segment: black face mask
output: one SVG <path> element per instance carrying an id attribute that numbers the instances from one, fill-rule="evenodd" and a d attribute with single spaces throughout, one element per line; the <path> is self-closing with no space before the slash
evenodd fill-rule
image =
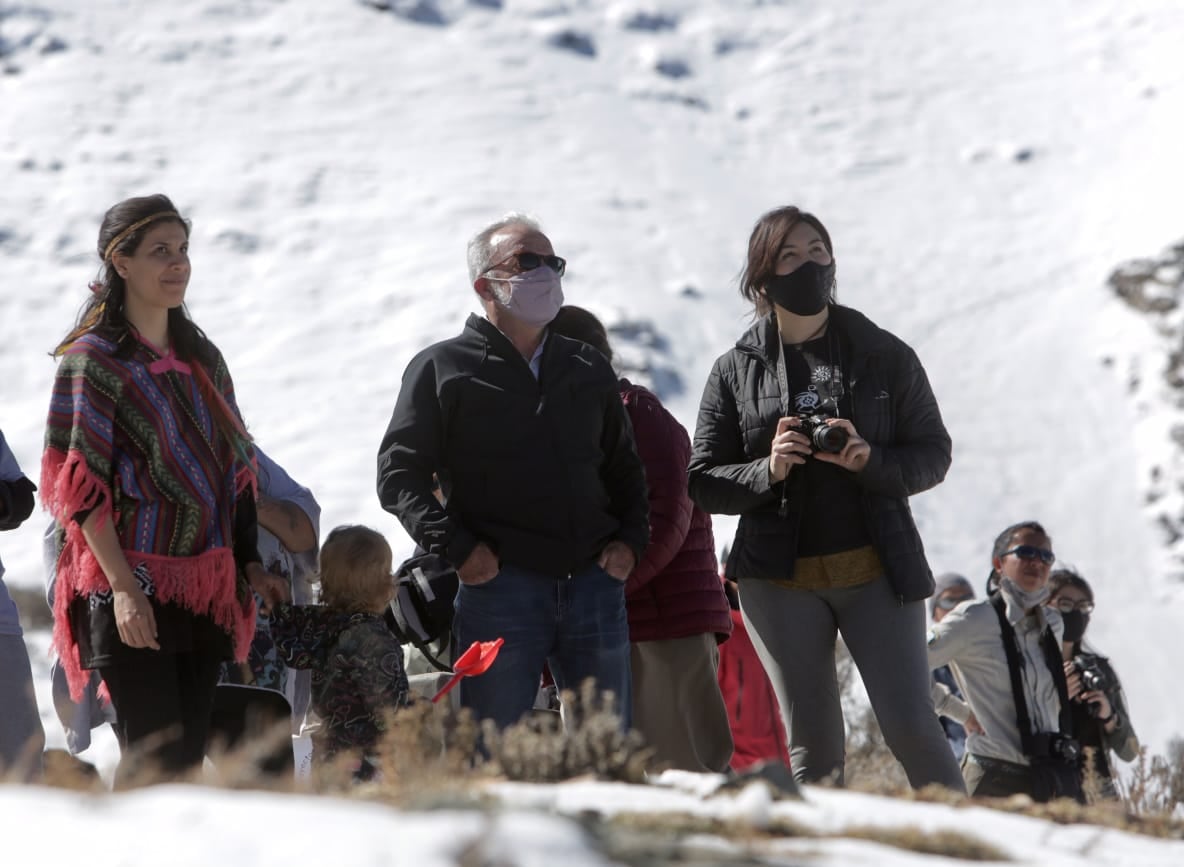
<path id="1" fill-rule="evenodd" d="M 812 261 L 808 261 L 789 274 L 770 276 L 765 287 L 765 293 L 771 301 L 792 313 L 801 316 L 810 316 L 820 313 L 827 305 L 834 282 L 835 272 L 835 265 L 833 261 L 824 266 Z"/>
<path id="2" fill-rule="evenodd" d="M 1074 643 L 1081 640 L 1088 626 L 1090 615 L 1075 610 L 1068 612 L 1062 612 L 1061 615 L 1064 625 L 1063 642 Z"/>

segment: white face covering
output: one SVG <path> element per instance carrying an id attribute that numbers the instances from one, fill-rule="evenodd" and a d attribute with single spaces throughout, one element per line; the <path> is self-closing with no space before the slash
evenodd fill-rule
<path id="1" fill-rule="evenodd" d="M 1008 577 L 1002 577 L 1000 583 L 1002 590 L 1012 597 L 1026 611 L 1043 604 L 1050 597 L 1050 590 L 1047 583 L 1037 590 L 1031 591 L 1024 590 Z"/>
<path id="2" fill-rule="evenodd" d="M 532 270 L 506 278 L 487 277 L 491 284 L 493 293 L 498 303 L 516 318 L 529 325 L 536 326 L 546 325 L 554 319 L 563 303 L 564 297 L 559 275 L 549 266 L 543 265 Z M 503 286 L 510 287 L 508 292 Z"/>

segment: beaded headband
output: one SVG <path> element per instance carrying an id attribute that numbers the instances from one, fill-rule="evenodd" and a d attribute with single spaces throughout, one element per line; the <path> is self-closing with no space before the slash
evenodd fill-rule
<path id="1" fill-rule="evenodd" d="M 164 218 L 174 218 L 179 221 L 183 218 L 174 211 L 170 210 L 155 213 L 132 224 L 117 235 L 106 247 L 103 258 L 103 262 L 109 262 L 116 247 L 135 231 L 152 222 Z"/>

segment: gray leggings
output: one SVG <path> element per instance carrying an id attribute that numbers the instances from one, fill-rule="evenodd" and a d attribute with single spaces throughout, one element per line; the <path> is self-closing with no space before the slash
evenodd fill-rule
<path id="1" fill-rule="evenodd" d="M 835 665 L 836 636 L 841 634 L 860 673 L 887 745 L 904 769 L 914 789 L 934 782 L 964 793 L 964 781 L 937 718 L 930 693 L 930 674 L 925 643 L 925 615 L 922 601 L 900 605 L 886 578 L 856 587 L 815 591 L 790 589 L 772 582 L 752 579 L 740 582 L 741 609 L 756 649 L 776 691 L 788 729 L 791 761 L 795 778 L 804 783 L 830 779 L 842 784 L 845 752 L 845 731 Z"/>

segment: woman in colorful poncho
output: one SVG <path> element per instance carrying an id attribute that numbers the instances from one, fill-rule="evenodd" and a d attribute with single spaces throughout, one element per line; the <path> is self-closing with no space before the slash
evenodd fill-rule
<path id="1" fill-rule="evenodd" d="M 64 535 L 57 565 L 54 640 L 74 696 L 80 696 L 86 681 L 83 669 L 99 670 L 117 714 L 116 731 L 126 756 L 147 761 L 144 770 L 172 777 L 200 764 L 204 753 L 215 686 L 223 659 L 244 659 L 254 628 L 254 604 L 247 583 L 271 603 L 286 594 L 282 582 L 262 569 L 257 551 L 253 447 L 235 405 L 231 378 L 220 354 L 182 307 L 189 278 L 188 225 L 166 197 L 158 195 L 121 201 L 105 214 L 97 243 L 103 266 L 77 326 L 53 352 L 60 360 L 50 405 L 42 470 L 41 493 Z"/>

